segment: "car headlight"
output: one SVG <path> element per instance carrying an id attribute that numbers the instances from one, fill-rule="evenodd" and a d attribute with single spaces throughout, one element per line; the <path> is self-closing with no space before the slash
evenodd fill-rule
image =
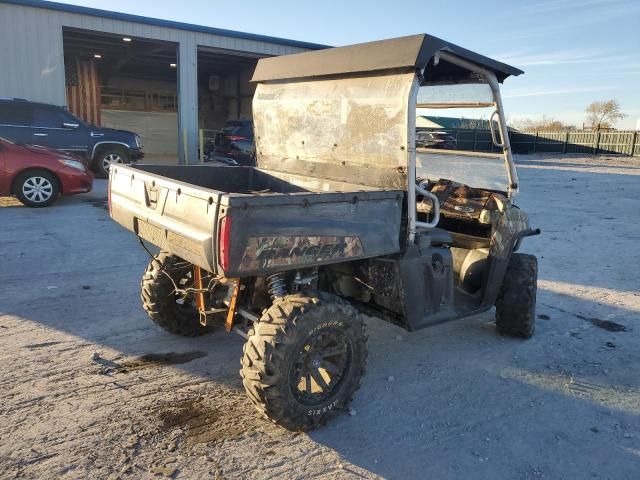
<path id="1" fill-rule="evenodd" d="M 81 162 L 76 160 L 68 159 L 58 159 L 59 162 L 66 166 L 77 169 L 82 171 L 86 171 L 84 164 Z"/>
<path id="2" fill-rule="evenodd" d="M 137 135 L 135 135 L 135 140 L 137 147 L 141 149 L 143 145 L 142 142 L 141 137 Z"/>

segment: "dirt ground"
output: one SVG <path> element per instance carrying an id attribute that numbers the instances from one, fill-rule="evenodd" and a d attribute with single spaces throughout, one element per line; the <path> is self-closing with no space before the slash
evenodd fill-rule
<path id="1" fill-rule="evenodd" d="M 518 203 L 531 214 L 532 225 L 543 229 L 543 236 L 525 240 L 522 250 L 540 256 L 537 333 L 529 342 L 505 338 L 495 334 L 492 312 L 410 334 L 380 321 L 369 320 L 369 368 L 350 415 L 344 413 L 320 431 L 297 435 L 278 428 L 257 416 L 243 391 L 238 373 L 242 338 L 219 331 L 196 339 L 174 337 L 153 326 L 140 309 L 139 280 L 148 259 L 135 237 L 110 220 L 105 207 L 105 181 L 97 181 L 94 194 L 62 199 L 50 209 L 27 209 L 6 198 L 0 205 L 0 473 L 2 479 L 154 478 L 281 479 L 389 478 L 400 479 L 640 479 L 640 165 L 636 159 L 519 157 L 522 192 Z"/>

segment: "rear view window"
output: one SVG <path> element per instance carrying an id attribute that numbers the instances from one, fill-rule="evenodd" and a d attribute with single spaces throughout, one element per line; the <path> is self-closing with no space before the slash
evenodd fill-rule
<path id="1" fill-rule="evenodd" d="M 29 117 L 26 105 L 22 105 L 17 102 L 0 102 L 0 125 L 6 125 L 27 126 L 29 123 Z"/>

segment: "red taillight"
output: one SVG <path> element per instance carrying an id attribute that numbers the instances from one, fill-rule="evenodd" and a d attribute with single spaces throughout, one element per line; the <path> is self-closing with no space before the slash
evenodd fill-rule
<path id="1" fill-rule="evenodd" d="M 222 219 L 220 223 L 219 236 L 219 262 L 222 270 L 227 271 L 229 267 L 230 243 L 231 221 L 232 220 L 230 216 L 227 216 Z"/>
<path id="2" fill-rule="evenodd" d="M 232 141 L 237 141 L 246 140 L 247 138 L 248 137 L 240 136 L 235 136 L 231 135 L 233 136 L 226 136 L 227 140 Z"/>

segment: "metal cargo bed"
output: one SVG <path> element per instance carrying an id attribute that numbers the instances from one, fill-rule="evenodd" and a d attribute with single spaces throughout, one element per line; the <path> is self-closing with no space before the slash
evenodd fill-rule
<path id="1" fill-rule="evenodd" d="M 239 277 L 314 266 L 395 253 L 400 250 L 400 235 L 401 211 L 404 191 L 388 190 L 249 167 L 138 165 L 114 167 L 110 175 L 110 211 L 113 219 L 145 240 L 208 271 L 232 277 Z M 219 239 L 222 232 L 230 240 L 224 261 L 220 256 Z"/>

